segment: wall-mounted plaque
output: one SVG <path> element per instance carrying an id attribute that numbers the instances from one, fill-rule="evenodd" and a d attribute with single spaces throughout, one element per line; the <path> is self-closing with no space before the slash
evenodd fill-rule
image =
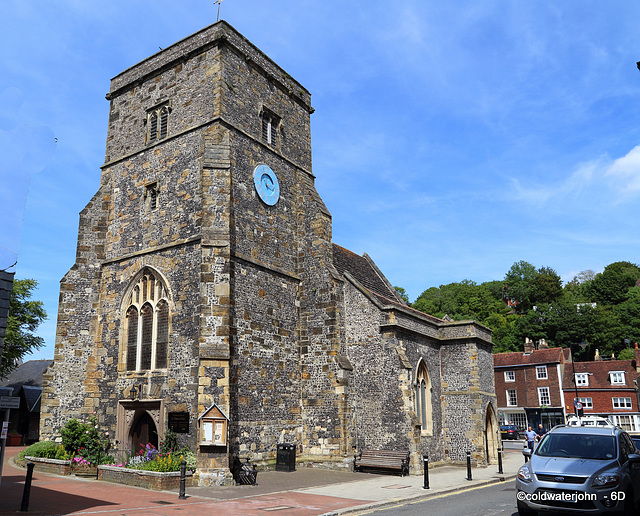
<path id="1" fill-rule="evenodd" d="M 168 412 L 168 428 L 176 433 L 189 433 L 189 412 Z"/>

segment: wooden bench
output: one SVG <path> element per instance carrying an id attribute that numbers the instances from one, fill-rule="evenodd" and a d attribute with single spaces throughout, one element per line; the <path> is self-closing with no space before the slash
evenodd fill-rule
<path id="1" fill-rule="evenodd" d="M 409 452 L 402 452 L 386 450 L 378 450 L 364 449 L 359 454 L 354 456 L 354 471 L 360 470 L 364 468 L 383 470 L 393 470 L 400 471 L 401 475 L 409 474 Z"/>

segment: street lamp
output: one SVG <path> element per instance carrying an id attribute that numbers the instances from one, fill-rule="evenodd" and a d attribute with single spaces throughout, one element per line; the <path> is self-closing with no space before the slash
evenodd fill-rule
<path id="1" fill-rule="evenodd" d="M 572 362 L 573 378 L 575 390 L 574 410 L 579 422 L 580 421 L 578 407 L 579 400 L 577 383 L 575 369 L 575 356 L 573 356 L 573 346 L 580 346 L 581 349 L 585 349 L 588 344 L 583 340 L 577 344 L 571 343 L 570 347 L 572 354 Z"/>

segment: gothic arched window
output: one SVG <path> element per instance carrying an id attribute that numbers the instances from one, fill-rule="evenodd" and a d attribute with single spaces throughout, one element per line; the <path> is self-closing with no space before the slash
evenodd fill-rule
<path id="1" fill-rule="evenodd" d="M 167 367 L 169 326 L 170 320 L 168 293 L 163 281 L 159 275 L 150 268 L 145 268 L 135 280 L 135 285 L 130 289 L 126 303 L 126 332 L 126 370 L 133 371 L 163 369 Z"/>
<path id="2" fill-rule="evenodd" d="M 425 363 L 421 360 L 419 363 L 416 379 L 415 390 L 415 402 L 416 412 L 422 431 L 425 432 L 431 433 L 432 429 L 432 415 L 431 392 L 431 385 L 427 369 Z"/>

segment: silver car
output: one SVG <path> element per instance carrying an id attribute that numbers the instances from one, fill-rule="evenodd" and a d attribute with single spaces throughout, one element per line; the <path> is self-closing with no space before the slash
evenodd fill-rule
<path id="1" fill-rule="evenodd" d="M 640 504 L 640 451 L 635 447 L 628 434 L 619 427 L 609 428 L 557 426 L 547 433 L 533 452 L 526 448 L 522 453 L 531 459 L 519 469 L 516 480 L 517 506 L 520 515 L 531 515 L 538 511 L 563 511 L 581 514 L 596 514 L 614 512 L 622 512 L 626 514 L 637 514 L 636 509 Z"/>

